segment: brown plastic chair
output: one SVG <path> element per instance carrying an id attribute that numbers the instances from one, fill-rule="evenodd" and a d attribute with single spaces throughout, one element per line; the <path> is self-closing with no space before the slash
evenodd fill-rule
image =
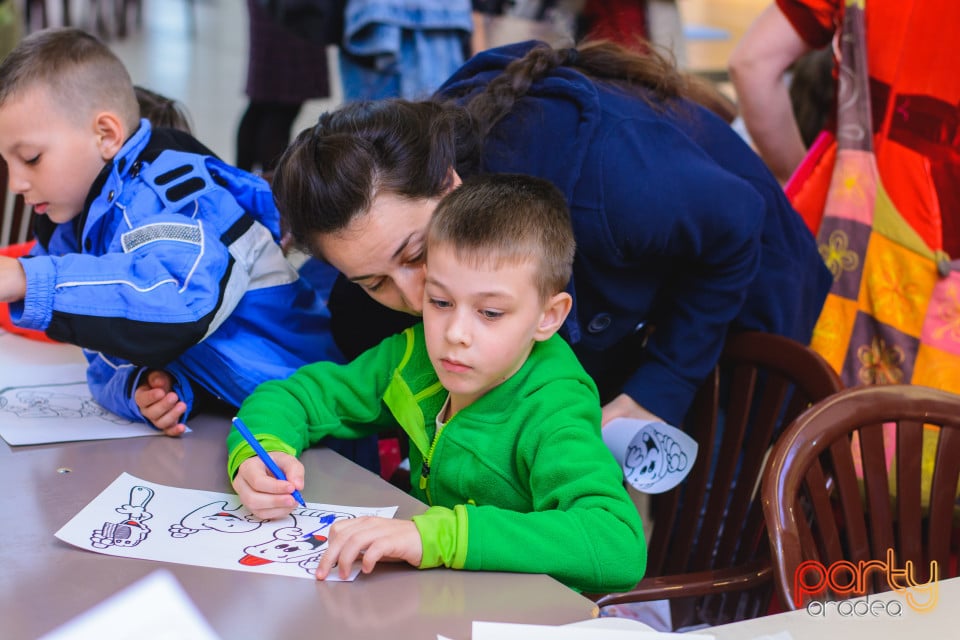
<path id="1" fill-rule="evenodd" d="M 772 570 L 757 491 L 766 453 L 783 427 L 810 405 L 839 391 L 843 384 L 828 363 L 810 348 L 787 338 L 771 334 L 748 332 L 730 336 L 717 367 L 699 389 L 683 427 L 699 444 L 697 459 L 688 478 L 675 489 L 652 497 L 653 532 L 649 541 L 647 576 L 629 593 L 593 595 L 599 606 L 670 598 L 673 628 L 705 624 L 715 625 L 765 614 L 772 594 Z"/>
<path id="2" fill-rule="evenodd" d="M 885 385 L 849 389 L 822 401 L 801 415 L 790 425 L 776 445 L 763 478 L 762 499 L 774 561 L 776 590 L 784 604 L 792 609 L 805 605 L 808 594 L 818 601 L 833 600 L 861 595 L 829 593 L 801 593 L 798 599 L 794 582 L 797 569 L 803 561 L 817 561 L 829 568 L 833 562 L 844 560 L 856 563 L 873 560 L 887 562 L 887 549 L 895 550 L 895 566 L 900 569 L 911 560 L 918 582 L 929 580 L 930 561 L 937 561 L 941 579 L 957 574 L 956 556 L 960 542 L 960 527 L 954 516 L 960 469 L 960 395 L 915 385 Z M 924 425 L 940 426 L 928 509 L 923 509 L 921 497 L 921 450 Z M 895 483 L 890 483 L 884 448 L 883 423 L 895 423 L 896 434 L 885 446 L 894 446 Z M 890 589 L 882 572 L 873 573 L 866 589 L 870 594 Z M 857 433 L 864 480 L 857 480 L 852 434 Z"/>
<path id="3" fill-rule="evenodd" d="M 0 158 L 0 247 L 24 242 L 33 238 L 33 222 L 34 214 L 32 208 L 28 211 L 22 195 L 11 196 L 8 192 L 8 173 L 6 163 Z"/>

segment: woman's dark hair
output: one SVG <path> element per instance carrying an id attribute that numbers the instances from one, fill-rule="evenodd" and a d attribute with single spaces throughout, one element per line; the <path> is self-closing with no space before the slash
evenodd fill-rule
<path id="1" fill-rule="evenodd" d="M 466 112 L 455 105 L 429 101 L 413 102 L 398 99 L 349 103 L 335 111 L 323 114 L 315 126 L 301 132 L 285 151 L 278 162 L 272 181 L 273 191 L 286 228 L 298 245 L 308 248 L 310 236 L 315 233 L 332 233 L 342 230 L 357 216 L 367 211 L 378 193 L 385 191 L 413 199 L 434 197 L 447 191 L 452 181 L 451 167 L 464 170 L 479 161 L 479 151 L 474 148 L 477 138 Z"/>
<path id="2" fill-rule="evenodd" d="M 464 178 L 479 171 L 483 140 L 535 82 L 560 66 L 570 67 L 598 81 L 612 84 L 641 98 L 657 109 L 669 109 L 683 97 L 704 103 L 720 94 L 677 70 L 669 60 L 651 48 L 643 54 L 605 40 L 581 44 L 577 49 L 556 49 L 546 44 L 537 45 L 522 58 L 514 61 L 481 92 L 467 99 L 463 107 L 453 101 L 458 95 L 417 102 L 398 99 L 348 103 L 337 110 L 323 114 L 315 126 L 300 133 L 279 159 L 272 181 L 274 194 L 287 231 L 298 245 L 308 249 L 311 235 L 340 232 L 356 217 L 367 212 L 377 194 L 385 191 L 413 199 L 437 197 L 447 191 L 451 183 L 451 166 Z"/>
<path id="3" fill-rule="evenodd" d="M 483 92 L 471 97 L 466 108 L 477 125 L 482 140 L 499 121 L 513 110 L 514 104 L 527 93 L 533 84 L 560 66 L 571 67 L 594 80 L 618 87 L 622 90 L 635 95 L 655 109 L 662 111 L 680 105 L 679 99 L 685 98 L 709 108 L 729 122 L 736 116 L 736 107 L 708 82 L 679 70 L 672 60 L 657 52 L 653 45 L 647 44 L 639 52 L 608 40 L 583 41 L 577 48 L 558 49 L 544 43 L 534 47 L 523 57 L 510 63 L 500 75 L 489 83 Z"/>

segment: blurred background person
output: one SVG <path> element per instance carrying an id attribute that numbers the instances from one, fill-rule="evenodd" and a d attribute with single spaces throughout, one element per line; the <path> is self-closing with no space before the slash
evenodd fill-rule
<path id="1" fill-rule="evenodd" d="M 245 170 L 268 174 L 290 140 L 292 127 L 304 103 L 309 99 L 329 97 L 330 93 L 330 81 L 326 48 L 322 44 L 309 40 L 278 23 L 261 5 L 258 0 L 246 0 L 249 17 L 249 41 L 246 90 L 249 101 L 238 126 L 236 140 L 236 166 Z"/>
<path id="2" fill-rule="evenodd" d="M 903 0 L 899 2 L 870 1 L 865 8 L 867 53 L 874 132 L 874 147 L 880 175 L 893 204 L 932 250 L 941 249 L 953 257 L 960 256 L 960 78 L 955 63 L 960 42 L 960 4 L 954 0 Z M 834 40 L 845 8 L 843 0 L 777 0 L 756 19 L 730 57 L 730 72 L 746 127 L 757 149 L 780 181 L 785 183 L 804 158 L 806 151 L 783 77 L 795 60 L 812 50 L 829 45 Z"/>

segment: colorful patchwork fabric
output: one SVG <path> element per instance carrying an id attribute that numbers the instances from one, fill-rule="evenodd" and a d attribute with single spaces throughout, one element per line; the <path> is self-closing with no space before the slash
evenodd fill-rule
<path id="1" fill-rule="evenodd" d="M 844 30 L 849 37 L 843 37 L 836 158 L 817 238 L 821 254 L 835 279 L 815 329 L 811 344 L 839 372 L 846 386 L 881 384 L 917 384 L 960 393 L 960 260 L 951 263 L 943 252 L 932 250 L 896 209 L 881 182 L 873 148 L 869 88 L 866 70 L 862 3 L 847 1 Z M 929 500 L 929 485 L 938 434 L 936 429 L 928 426 L 924 435 L 923 467 L 924 505 Z M 892 466 L 893 437 L 886 438 L 892 480 L 895 476 Z"/>

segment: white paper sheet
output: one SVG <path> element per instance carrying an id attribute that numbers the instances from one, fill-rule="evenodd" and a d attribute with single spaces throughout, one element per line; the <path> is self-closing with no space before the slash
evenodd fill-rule
<path id="1" fill-rule="evenodd" d="M 115 640 L 218 640 L 219 637 L 206 621 L 172 574 L 165 570 L 157 570 L 50 633 L 43 636 L 40 640 L 88 640 L 96 638 Z"/>
<path id="2" fill-rule="evenodd" d="M 689 473 L 697 457 L 698 444 L 688 435 L 676 427 L 660 422 L 627 418 L 616 418 L 605 425 L 602 430 L 603 439 L 623 469 L 626 481 L 636 490 L 648 494 L 662 493 L 676 487 Z"/>
<path id="3" fill-rule="evenodd" d="M 135 423 L 115 415 L 103 408 L 93 400 L 86 382 L 86 361 L 78 347 L 66 344 L 45 343 L 0 331 L 0 436 L 12 446 L 59 442 L 163 435 L 160 431 L 144 423 Z"/>
<path id="4" fill-rule="evenodd" d="M 595 623 L 584 624 L 580 623 L 558 626 L 473 621 L 471 640 L 677 640 L 681 638 L 692 640 L 714 640 L 714 636 L 709 634 L 673 633 L 665 633 L 643 629 L 646 625 L 639 624 L 636 629 L 627 629 L 622 626 L 604 624 L 602 618 Z"/>
<path id="5" fill-rule="evenodd" d="M 144 481 L 124 472 L 55 534 L 57 538 L 78 547 L 103 554 L 234 570 L 315 579 L 314 574 L 327 545 L 325 533 L 336 520 L 368 515 L 392 518 L 399 507 L 370 508 L 308 503 L 306 508 L 298 507 L 286 518 L 269 521 L 259 520 L 240 504 L 237 495 L 172 487 Z M 347 580 L 354 580 L 361 569 L 357 564 Z M 340 580 L 335 575 L 326 580 Z"/>

